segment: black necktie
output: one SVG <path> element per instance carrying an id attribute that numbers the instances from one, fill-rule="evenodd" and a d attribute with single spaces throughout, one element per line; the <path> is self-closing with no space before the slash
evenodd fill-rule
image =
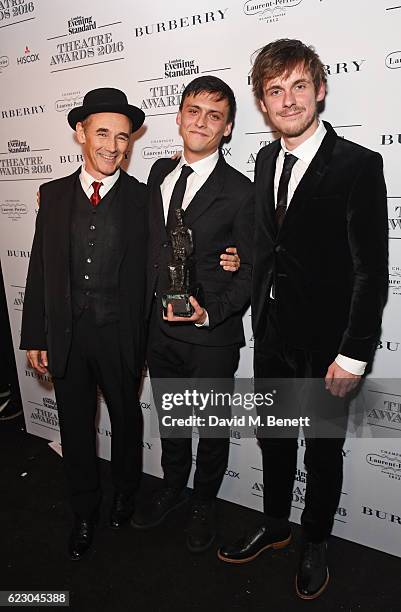
<path id="1" fill-rule="evenodd" d="M 175 211 L 180 208 L 181 208 L 186 188 L 187 180 L 189 176 L 193 171 L 191 167 L 184 165 L 181 170 L 181 173 L 174 187 L 170 200 L 168 213 L 166 227 L 168 233 L 176 228 L 177 223 Z"/>
<path id="2" fill-rule="evenodd" d="M 280 228 L 282 224 L 287 208 L 287 202 L 288 188 L 289 180 L 291 175 L 292 169 L 298 158 L 291 154 L 285 152 L 284 162 L 282 172 L 280 178 L 277 194 L 276 219 L 278 228 Z"/>

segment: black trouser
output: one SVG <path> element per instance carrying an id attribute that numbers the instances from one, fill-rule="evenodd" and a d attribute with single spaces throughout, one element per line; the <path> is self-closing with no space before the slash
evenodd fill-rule
<path id="1" fill-rule="evenodd" d="M 342 449 L 345 437 L 348 400 L 330 396 L 322 384 L 322 406 L 317 405 L 310 407 L 313 414 L 318 417 L 320 408 L 324 414 L 323 421 L 330 413 L 337 417 L 336 437 L 325 438 L 320 434 L 326 430 L 318 425 L 317 432 L 309 432 L 304 427 L 305 443 L 306 447 L 304 461 L 307 472 L 307 480 L 305 494 L 305 508 L 302 514 L 301 522 L 308 540 L 321 541 L 329 536 L 341 493 L 343 466 Z M 283 341 L 278 324 L 276 312 L 276 305 L 273 301 L 270 305 L 266 330 L 263 337 L 255 339 L 254 367 L 256 386 L 259 380 L 270 378 L 299 379 L 303 378 L 324 379 L 328 367 L 335 358 L 335 353 L 308 350 L 291 347 Z M 290 514 L 297 463 L 297 436 L 285 437 L 281 436 L 259 438 L 263 458 L 264 512 L 267 517 L 280 518 L 288 518 Z"/>
<path id="2" fill-rule="evenodd" d="M 142 467 L 142 441 L 143 423 L 138 394 L 140 380 L 128 369 L 121 354 L 117 324 L 110 324 L 100 327 L 95 326 L 87 312 L 74 322 L 71 349 L 64 378 L 54 378 L 54 383 L 59 415 L 63 460 L 68 483 L 73 511 L 81 517 L 90 517 L 99 505 L 101 497 L 96 450 L 96 437 L 95 420 L 97 409 L 97 386 L 99 386 L 105 398 L 110 418 L 112 431 L 111 448 L 111 465 L 113 485 L 116 491 L 131 494 L 138 488 Z"/>
<path id="3" fill-rule="evenodd" d="M 148 354 L 148 365 L 151 378 L 202 379 L 226 379 L 224 391 L 229 392 L 233 387 L 233 378 L 239 362 L 239 345 L 219 347 L 202 346 L 179 341 L 165 335 L 161 330 L 154 307 L 150 323 Z M 224 438 L 210 437 L 203 437 L 201 431 L 198 445 L 194 478 L 194 497 L 198 500 L 210 500 L 216 497 L 227 467 L 229 450 L 229 430 Z M 192 438 L 161 438 L 162 454 L 161 462 L 164 473 L 164 482 L 166 486 L 181 489 L 186 487 L 192 464 Z M 153 386 L 157 410 L 160 418 L 162 411 Z"/>

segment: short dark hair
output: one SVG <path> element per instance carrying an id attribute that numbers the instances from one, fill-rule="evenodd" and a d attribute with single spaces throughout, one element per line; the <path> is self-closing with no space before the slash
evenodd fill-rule
<path id="1" fill-rule="evenodd" d="M 322 83 L 326 85 L 327 81 L 326 70 L 318 55 L 312 46 L 308 46 L 299 40 L 295 39 L 279 39 L 268 44 L 257 51 L 257 55 L 252 68 L 251 75 L 253 90 L 256 97 L 261 100 L 263 97 L 265 82 L 281 75 L 288 76 L 296 66 L 301 65 L 311 73 L 316 93 Z"/>
<path id="2" fill-rule="evenodd" d="M 218 101 L 226 99 L 229 107 L 228 122 L 230 123 L 234 123 L 236 111 L 236 102 L 234 94 L 231 88 L 222 80 L 212 75 L 206 75 L 204 76 L 198 77 L 191 81 L 185 88 L 182 94 L 179 110 L 182 110 L 185 98 L 191 95 L 195 96 L 201 93 L 206 93 L 215 94 Z"/>

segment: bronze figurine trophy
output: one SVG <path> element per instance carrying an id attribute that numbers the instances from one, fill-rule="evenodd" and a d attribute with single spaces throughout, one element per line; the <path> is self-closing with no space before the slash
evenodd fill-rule
<path id="1" fill-rule="evenodd" d="M 172 260 L 168 265 L 168 273 L 170 286 L 162 296 L 163 311 L 166 317 L 168 304 L 172 304 L 174 316 L 189 317 L 193 314 L 194 310 L 189 300 L 191 295 L 199 301 L 200 289 L 196 282 L 196 271 L 195 267 L 193 235 L 192 230 L 185 226 L 183 222 L 183 210 L 179 208 L 175 210 L 177 222 L 176 228 L 170 233 L 172 249 Z"/>

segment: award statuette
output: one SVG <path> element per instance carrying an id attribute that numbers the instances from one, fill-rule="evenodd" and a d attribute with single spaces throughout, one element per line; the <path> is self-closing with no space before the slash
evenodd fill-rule
<path id="1" fill-rule="evenodd" d="M 189 300 L 190 295 L 198 299 L 200 290 L 196 283 L 195 261 L 193 255 L 194 250 L 192 230 L 186 227 L 183 222 L 183 210 L 179 208 L 175 210 L 177 221 L 176 228 L 170 232 L 172 251 L 172 260 L 168 265 L 168 273 L 170 286 L 162 296 L 163 312 L 167 317 L 167 307 L 170 302 L 175 316 L 189 317 L 193 314 L 194 310 Z"/>

